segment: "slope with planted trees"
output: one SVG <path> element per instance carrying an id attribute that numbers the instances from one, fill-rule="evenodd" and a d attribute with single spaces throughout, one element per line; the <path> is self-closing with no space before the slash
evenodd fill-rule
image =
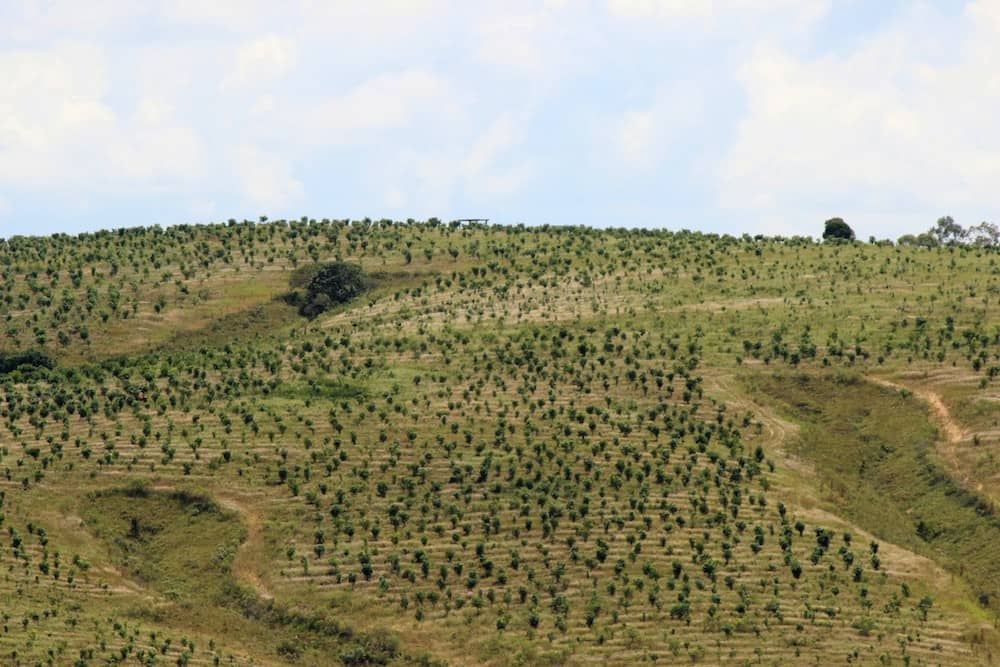
<path id="1" fill-rule="evenodd" d="M 998 282 L 994 249 L 966 243 L 932 248 L 645 230 L 304 219 L 122 230 L 45 238 L 10 238 L 0 243 L 2 356 L 12 368 L 0 374 L 0 587 L 6 601 L 0 663 L 53 664 L 167 661 L 178 664 L 560 664 L 648 662 L 722 664 L 982 664 L 996 651 L 997 582 L 990 562 L 969 556 L 993 536 L 1000 449 L 995 413 L 1000 337 L 992 318 Z M 959 438 L 941 437 L 931 395 L 961 423 Z M 871 512 L 857 500 L 882 497 L 891 511 Z M 885 428 L 879 415 L 903 415 L 906 428 Z M 949 516 L 965 522 L 947 534 Z"/>

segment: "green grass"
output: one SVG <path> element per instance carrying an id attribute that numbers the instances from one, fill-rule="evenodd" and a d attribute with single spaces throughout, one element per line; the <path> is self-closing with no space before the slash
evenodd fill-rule
<path id="1" fill-rule="evenodd" d="M 278 298 L 209 320 L 194 330 L 174 333 L 156 347 L 156 353 L 169 353 L 195 350 L 205 347 L 218 347 L 239 342 L 249 343 L 262 338 L 272 338 L 291 325 L 302 322 L 295 307 L 287 303 L 282 299 Z"/>
<path id="2" fill-rule="evenodd" d="M 776 400 L 781 412 L 802 425 L 800 436 L 791 451 L 815 466 L 822 485 L 844 515 L 881 538 L 934 557 L 970 582 L 981 605 L 1000 609 L 1000 561 L 987 545 L 1000 544 L 1000 520 L 985 501 L 950 479 L 933 453 L 938 433 L 929 419 L 925 407 L 915 397 L 870 383 L 853 373 L 813 374 L 788 372 L 779 374 L 751 376 L 747 383 L 750 393 L 760 392 Z"/>
<path id="3" fill-rule="evenodd" d="M 348 382 L 341 379 L 335 379 L 319 376 L 302 381 L 282 382 L 270 395 L 275 398 L 288 399 L 333 401 L 351 400 L 356 401 L 365 399 L 368 393 L 364 385 Z"/>
<path id="4" fill-rule="evenodd" d="M 184 491 L 164 492 L 150 491 L 146 485 L 137 484 L 126 488 L 92 492 L 87 496 L 81 508 L 81 514 L 91 531 L 106 542 L 112 550 L 112 558 L 127 572 L 168 599 L 189 606 L 212 604 L 218 599 L 231 574 L 232 562 L 245 535 L 245 530 L 236 514 L 224 511 L 210 498 Z"/>

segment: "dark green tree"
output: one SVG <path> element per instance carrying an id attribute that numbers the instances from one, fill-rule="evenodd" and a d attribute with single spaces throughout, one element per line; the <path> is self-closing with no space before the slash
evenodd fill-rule
<path id="1" fill-rule="evenodd" d="M 836 217 L 826 220 L 822 239 L 827 240 L 834 239 L 851 240 L 855 240 L 855 234 L 851 227 L 841 218 Z"/>
<path id="2" fill-rule="evenodd" d="M 343 262 L 334 262 L 321 267 L 308 284 L 306 298 L 300 309 L 301 314 L 310 317 L 314 317 L 337 304 L 347 302 L 363 293 L 369 286 L 369 281 L 359 265 Z"/>

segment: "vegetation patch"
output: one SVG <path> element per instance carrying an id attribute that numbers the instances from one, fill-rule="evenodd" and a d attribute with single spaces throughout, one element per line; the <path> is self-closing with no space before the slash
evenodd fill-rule
<path id="1" fill-rule="evenodd" d="M 336 305 L 350 301 L 374 286 L 374 281 L 364 273 L 360 265 L 339 261 L 311 266 L 294 271 L 289 284 L 295 290 L 288 296 L 288 301 L 298 307 L 301 315 L 312 318 L 330 309 Z"/>
<path id="2" fill-rule="evenodd" d="M 952 585 L 927 561 L 883 540 L 858 539 L 859 522 L 980 581 L 996 581 L 984 560 L 996 538 L 987 506 L 939 473 L 934 452 L 947 458 L 947 470 L 998 504 L 1000 332 L 994 324 L 1000 257 L 945 221 L 933 230 L 934 247 L 642 230 L 304 219 L 154 228 L 14 240 L 0 246 L 0 340 L 6 352 L 36 350 L 59 363 L 53 368 L 16 361 L 0 380 L 0 598 L 5 601 L 0 664 L 320 665 L 442 660 L 452 664 L 835 664 L 981 665 L 996 648 L 991 590 Z M 819 474 L 808 478 L 767 455 L 788 429 L 755 406 L 763 390 L 739 391 L 730 377 L 781 370 L 773 401 L 808 426 L 803 446 Z M 919 395 L 933 391 L 961 422 L 940 450 L 921 404 L 866 385 L 864 375 L 898 376 L 906 371 Z M 318 291 L 323 268 L 344 258 L 363 268 L 367 291 L 344 303 Z M 830 493 L 854 522 L 825 515 L 797 501 Z M 832 373 L 816 385 L 793 383 L 798 373 Z M 302 305 L 332 309 L 309 321 L 298 315 Z M 120 487 L 133 478 L 160 486 Z"/>
<path id="3" fill-rule="evenodd" d="M 237 582 L 232 575 L 232 565 L 237 549 L 247 534 L 237 515 L 224 509 L 207 496 L 186 491 L 154 491 L 142 482 L 126 486 L 93 492 L 87 495 L 81 513 L 89 528 L 106 542 L 112 552 L 112 558 L 126 573 L 191 613 L 217 617 L 227 610 L 238 613 L 259 634 L 262 625 L 273 638 L 275 656 L 289 662 L 324 660 L 324 665 L 336 655 L 343 664 L 386 665 L 400 656 L 399 641 L 385 632 L 358 633 L 348 626 L 314 612 L 305 612 L 261 598 L 254 590 Z M 133 610 L 133 615 L 150 620 L 164 621 L 172 617 L 166 610 L 141 608 Z"/>
<path id="4" fill-rule="evenodd" d="M 325 378 L 319 377 L 297 382 L 283 382 L 270 393 L 274 397 L 306 400 L 311 399 L 320 399 L 328 401 L 353 400 L 363 400 L 368 396 L 364 387 L 341 379 Z"/>
<path id="5" fill-rule="evenodd" d="M 277 646 L 277 654 L 289 660 L 298 660 L 309 648 L 325 656 L 338 655 L 342 664 L 367 665 L 386 665 L 401 657 L 399 641 L 395 636 L 383 631 L 360 633 L 344 624 L 316 613 L 306 613 L 269 600 L 263 600 L 253 591 L 229 579 L 217 601 L 221 606 L 236 610 L 245 617 L 265 625 L 273 631 L 283 631 L 291 634 L 295 639 L 284 639 Z"/>
<path id="6" fill-rule="evenodd" d="M 7 374 L 15 371 L 19 371 L 23 374 L 29 374 L 39 369 L 51 369 L 55 367 L 55 362 L 45 353 L 35 350 L 30 350 L 21 352 L 0 352 L 0 374 Z"/>
<path id="7" fill-rule="evenodd" d="M 284 298 L 276 298 L 269 301 L 215 319 L 195 331 L 186 331 L 177 333 L 160 346 L 160 351 L 188 351 L 214 347 L 219 347 L 241 341 L 250 342 L 275 333 L 285 326 L 297 320 L 296 310 Z"/>
<path id="8" fill-rule="evenodd" d="M 172 600 L 190 604 L 202 603 L 221 592 L 225 579 L 229 576 L 237 548 L 245 536 L 245 530 L 235 514 L 225 511 L 209 498 L 184 491 L 159 492 L 149 490 L 144 484 L 95 492 L 88 495 L 82 507 L 82 516 L 91 530 L 108 544 L 112 551 L 113 559 L 128 573 Z"/>

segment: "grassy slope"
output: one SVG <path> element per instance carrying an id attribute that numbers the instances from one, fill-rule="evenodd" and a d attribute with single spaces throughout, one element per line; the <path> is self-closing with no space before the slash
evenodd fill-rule
<path id="1" fill-rule="evenodd" d="M 884 545 L 885 567 L 866 565 L 859 581 L 837 560 L 844 530 L 858 534 L 851 547 L 859 564 L 871 561 L 857 527 L 786 500 L 787 517 L 777 511 L 791 471 L 753 426 L 765 417 L 756 392 L 716 393 L 703 379 L 764 361 L 813 373 L 829 365 L 890 371 L 952 369 L 977 380 L 997 357 L 988 322 L 996 279 L 992 254 L 851 246 L 822 246 L 646 233 L 301 225 L 205 228 L 104 239 L 48 240 L 7 251 L 4 271 L 8 349 L 40 345 L 79 374 L 13 379 L 4 385 L 5 511 L 27 548 L 10 547 L 3 593 L 27 624 L 0 638 L 0 649 L 27 661 L 91 650 L 95 661 L 125 642 L 138 624 L 173 638 L 168 659 L 295 662 L 294 651 L 278 652 L 293 609 L 302 619 L 334 617 L 347 640 L 334 646 L 306 646 L 298 662 L 332 664 L 360 638 L 396 632 L 408 656 L 424 653 L 453 662 L 518 663 L 665 660 L 722 663 L 911 660 L 918 664 L 970 664 L 987 660 L 976 601 L 935 578 L 912 580 L 914 596 L 901 597 L 900 551 Z M 235 614 L 206 614 L 193 653 L 177 639 L 195 630 L 162 589 L 135 581 L 110 551 L 72 519 L 77 491 L 113 488 L 135 478 L 173 487 L 181 480 L 198 493 L 251 496 L 261 532 L 240 572 L 257 590 L 239 598 Z M 384 275 L 381 289 L 312 323 L 297 321 L 279 298 L 294 266 L 339 254 Z M 889 431 L 861 419 L 863 435 L 928 448 L 931 435 L 918 405 L 906 404 L 912 419 Z M 852 479 L 818 463 L 819 480 L 846 504 L 827 504 L 877 533 L 882 515 L 868 516 L 841 487 Z M 95 409 L 90 417 L 54 404 L 40 418 L 9 398 L 18 394 L 44 406 L 55 385 Z M 758 441 L 777 466 L 739 481 L 714 482 L 720 460 L 730 469 L 745 467 Z M 910 488 L 911 458 L 878 478 L 899 492 Z M 815 528 L 837 529 L 839 542 L 814 565 Z M 782 549 L 780 537 L 801 518 L 809 530 Z M 95 273 L 73 278 L 73 262 L 90 252 Z M 898 413 L 892 394 L 867 396 L 890 417 Z M 703 451 L 699 438 L 710 425 L 728 425 Z M 936 601 L 926 622 L 916 604 L 924 594 Z M 591 567 L 599 538 L 609 546 L 607 560 Z M 90 569 L 66 566 L 71 553 L 83 553 Z M 52 578 L 53 549 L 61 551 L 63 575 Z M 274 597 L 279 613 L 259 611 L 264 594 Z M 701 569 L 703 553 L 717 565 L 714 579 Z M 653 434 L 648 423 L 668 419 L 673 425 Z M 27 524 L 47 526 L 45 545 Z M 727 512 L 739 490 L 740 519 Z M 90 361 L 113 359 L 99 374 Z M 720 417 L 716 397 L 731 405 Z M 947 289 L 935 277 L 950 274 Z"/>
<path id="2" fill-rule="evenodd" d="M 142 618 L 190 632 L 212 626 L 223 632 L 228 640 L 267 656 L 276 644 L 279 656 L 305 662 L 325 662 L 325 657 L 346 653 L 373 642 L 371 638 L 358 637 L 335 620 L 274 605 L 233 578 L 232 569 L 240 545 L 247 536 L 238 516 L 223 509 L 210 498 L 186 491 L 149 490 L 145 485 L 90 492 L 81 503 L 81 513 L 89 531 L 108 544 L 112 561 L 142 585 L 166 599 L 131 611 Z M 379 655 L 399 654 L 394 645 Z M 261 633 L 266 633 L 266 641 L 261 642 Z"/>
<path id="3" fill-rule="evenodd" d="M 815 465 L 824 486 L 834 503 L 850 518 L 876 535 L 920 553 L 930 554 L 972 582 L 978 601 L 986 607 L 1000 600 L 1000 564 L 986 546 L 1000 542 L 1000 521 L 986 503 L 951 480 L 937 461 L 933 447 L 938 433 L 926 416 L 926 408 L 914 398 L 868 382 L 853 374 L 812 375 L 790 373 L 754 378 L 749 383 L 750 390 L 776 398 L 789 416 L 803 425 L 794 453 Z"/>

